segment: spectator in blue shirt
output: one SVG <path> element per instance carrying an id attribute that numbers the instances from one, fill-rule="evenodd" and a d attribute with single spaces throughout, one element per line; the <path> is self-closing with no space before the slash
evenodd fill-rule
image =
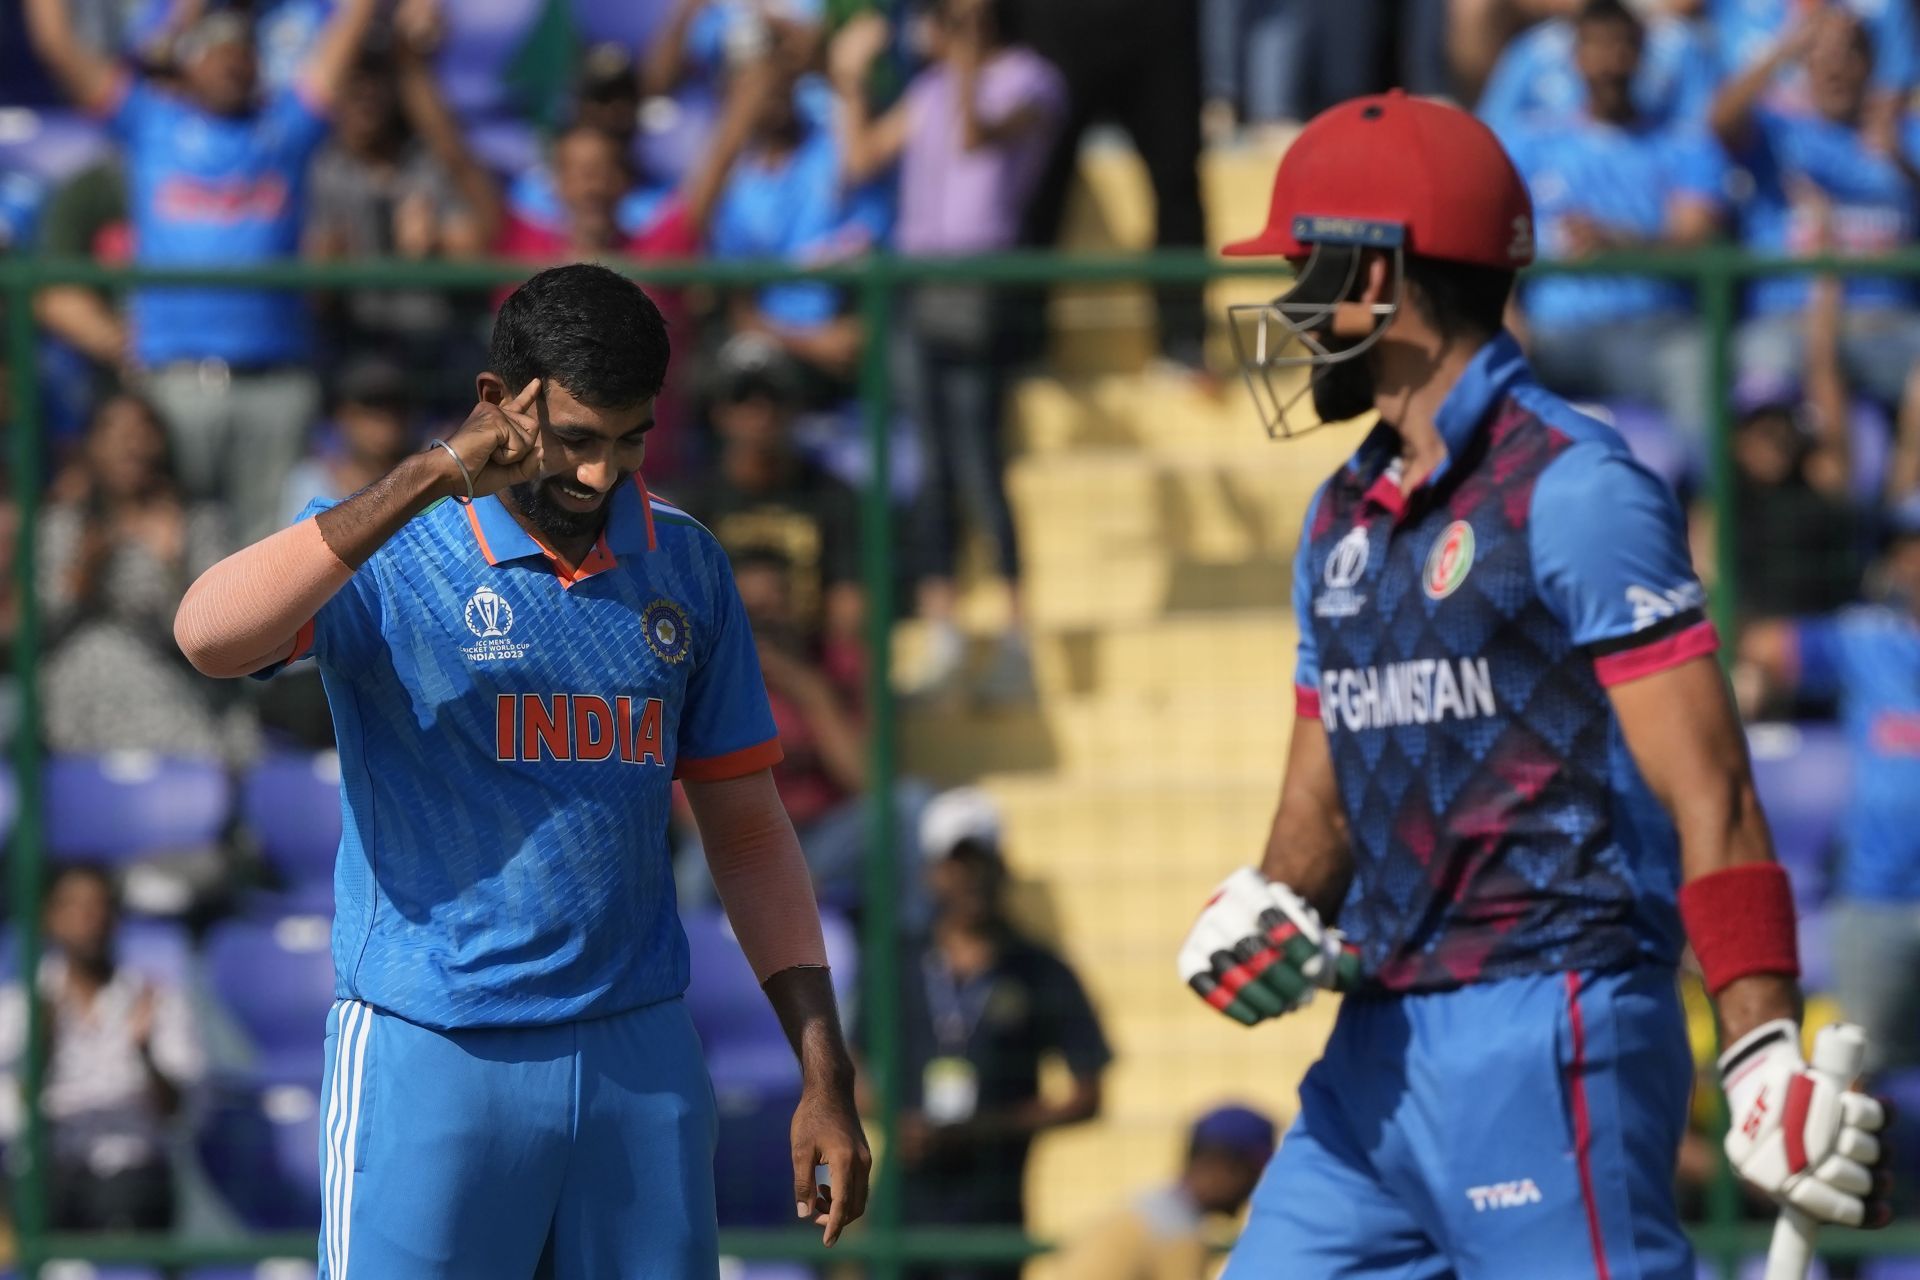
<path id="1" fill-rule="evenodd" d="M 1893 512 L 1891 543 L 1881 569 L 1885 602 L 1823 617 L 1752 624 L 1743 635 L 1738 680 L 1750 701 L 1760 688 L 1835 701 L 1852 744 L 1853 781 L 1842 824 L 1843 852 L 1836 879 L 1834 976 L 1846 1015 L 1867 1029 L 1872 1071 L 1920 1065 L 1920 915 L 1920 505 L 1910 501 Z"/>
<path id="2" fill-rule="evenodd" d="M 835 130 L 810 119 L 797 102 L 798 78 L 788 72 L 785 87 L 769 94 L 752 130 L 750 143 L 735 164 L 714 210 L 709 229 L 709 252 L 716 260 L 777 258 L 796 263 L 820 264 L 861 254 L 886 239 L 891 227 L 892 200 L 881 183 L 853 184 Z M 842 291 L 830 285 L 799 282 L 768 286 L 736 301 L 730 316 L 735 329 L 765 334 L 806 367 L 818 385 L 810 400 L 829 399 L 851 379 L 862 342 L 857 318 L 844 311 Z"/>
<path id="3" fill-rule="evenodd" d="M 64 0 L 27 0 L 27 15 L 35 48 L 80 106 L 107 117 L 125 147 L 136 258 L 143 266 L 245 266 L 291 257 L 298 251 L 307 163 L 327 134 L 327 112 L 372 18 L 376 0 L 341 0 L 293 88 L 262 96 L 251 29 L 243 15 L 223 10 L 198 19 L 176 43 L 180 76 L 177 89 L 134 78 L 75 38 Z M 299 294 L 252 289 L 177 288 L 139 290 L 130 301 L 131 357 L 149 379 L 148 391 L 169 422 L 182 481 L 190 498 L 225 497 L 231 502 L 242 539 L 263 537 L 277 524 L 280 487 L 301 453 L 304 434 L 319 405 L 307 315 Z"/>
<path id="4" fill-rule="evenodd" d="M 1816 10 L 1774 49 L 1723 88 L 1712 109 L 1712 126 L 1727 149 L 1752 177 L 1752 192 L 1741 226 L 1745 246 L 1765 255 L 1880 255 L 1915 240 L 1920 189 L 1920 128 L 1908 119 L 1882 124 L 1870 107 L 1870 87 L 1876 52 L 1867 28 L 1839 7 Z M 1846 281 L 1839 353 L 1847 383 L 1884 405 L 1898 404 L 1909 368 L 1920 358 L 1920 320 L 1913 286 L 1900 278 L 1858 275 Z M 1737 359 L 1742 376 L 1758 379 L 1803 367 L 1805 347 L 1804 326 L 1810 286 L 1805 277 L 1783 276 L 1757 281 L 1746 296 L 1750 316 L 1738 334 Z M 1803 66 L 1808 102 L 1800 108 L 1767 105 L 1768 90 L 1783 68 Z"/>
<path id="5" fill-rule="evenodd" d="M 1833 8 L 1852 15 L 1865 30 L 1877 54 L 1871 81 L 1876 95 L 1889 105 L 1911 92 L 1920 81 L 1920 35 L 1910 0 L 1814 0 L 1815 7 Z M 1707 19 L 1713 33 L 1723 79 L 1737 76 L 1768 57 L 1808 7 L 1806 0 L 1708 0 Z M 1768 94 L 1778 106 L 1806 106 L 1808 85 L 1789 65 L 1768 83 Z"/>
<path id="6" fill-rule="evenodd" d="M 1587 105 L 1586 84 L 1575 62 L 1576 24 L 1571 18 L 1554 18 L 1529 28 L 1505 47 L 1475 108 L 1479 117 L 1505 139 L 1523 129 L 1583 112 Z M 1641 119 L 1650 125 L 1702 124 L 1717 83 L 1716 66 L 1708 45 L 1691 22 L 1669 13 L 1655 13 L 1645 19 L 1643 49 L 1631 89 L 1633 101 Z"/>
<path id="7" fill-rule="evenodd" d="M 1704 136 L 1647 122 L 1634 101 L 1633 89 L 1642 61 L 1644 29 L 1621 0 L 1588 0 L 1575 21 L 1574 58 L 1587 98 L 1584 112 L 1523 130 L 1508 139 L 1509 150 L 1533 197 L 1540 254 L 1544 260 L 1579 260 L 1613 248 L 1691 246 L 1710 240 L 1718 225 L 1720 172 L 1717 154 Z M 1631 399 L 1657 406 L 1677 430 L 1698 439 L 1706 398 L 1703 340 L 1683 286 L 1656 278 L 1623 276 L 1551 276 L 1526 284 L 1521 297 L 1532 365 L 1545 384 L 1569 396 Z"/>

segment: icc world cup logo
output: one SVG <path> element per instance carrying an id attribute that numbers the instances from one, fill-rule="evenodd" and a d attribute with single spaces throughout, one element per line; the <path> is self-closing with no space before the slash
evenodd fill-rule
<path id="1" fill-rule="evenodd" d="M 514 616 L 512 609 L 505 599 L 489 587 L 480 586 L 467 603 L 464 612 L 465 623 L 475 636 L 485 639 L 506 636 L 512 627 Z"/>

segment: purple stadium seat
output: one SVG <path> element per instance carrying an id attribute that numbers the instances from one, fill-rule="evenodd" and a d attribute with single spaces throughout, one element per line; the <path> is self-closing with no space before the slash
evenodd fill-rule
<path id="1" fill-rule="evenodd" d="M 18 790 L 15 775 L 10 764 L 0 761 L 0 846 L 10 839 L 18 813 Z"/>
<path id="2" fill-rule="evenodd" d="M 1740 1260 L 1735 1273 L 1737 1280 L 1764 1280 L 1765 1259 L 1761 1257 L 1748 1257 Z M 1696 1269 L 1699 1280 L 1720 1280 L 1721 1274 L 1717 1259 L 1710 1261 L 1703 1258 L 1698 1260 Z M 1829 1273 L 1824 1262 L 1816 1259 L 1809 1270 L 1808 1280 L 1829 1280 Z"/>
<path id="3" fill-rule="evenodd" d="M 545 0 L 462 0 L 460 4 L 443 6 L 446 33 L 436 59 L 436 73 L 443 95 L 465 128 L 468 144 L 485 164 L 501 173 L 514 173 L 539 162 L 539 140 L 533 125 L 519 117 L 520 109 L 509 83 L 509 72 L 543 13 Z"/>
<path id="4" fill-rule="evenodd" d="M 1920 1280 L 1920 1257 L 1902 1257 L 1872 1259 L 1864 1262 L 1859 1273 L 1859 1280 Z"/>
<path id="5" fill-rule="evenodd" d="M 222 923 L 209 934 L 205 967 L 212 990 L 250 1036 L 257 1055 L 252 1077 L 264 1083 L 306 1084 L 317 1088 L 320 1081 L 325 1022 L 334 997 L 334 977 L 329 945 L 330 923 L 323 915 L 300 915 L 266 919 L 239 919 Z"/>
<path id="6" fill-rule="evenodd" d="M 1824 900 L 1827 892 L 1828 868 L 1841 814 L 1850 791 L 1851 765 L 1847 744 L 1836 725 L 1808 724 L 1754 724 L 1748 733 L 1758 794 L 1769 820 L 1779 860 L 1789 872 L 1802 907 Z"/>
<path id="7" fill-rule="evenodd" d="M 784 1034 L 722 914 L 716 910 L 688 914 L 683 918 L 691 953 L 691 979 L 687 995 L 688 1009 L 701 1036 L 715 1094 L 719 1123 L 715 1175 L 719 1220 L 723 1227 L 784 1225 L 791 1222 L 790 1188 L 775 1173 L 788 1158 L 790 1116 L 799 1096 L 799 1072 Z M 838 987 L 853 980 L 852 935 L 843 919 L 829 916 L 823 922 Z"/>
<path id="8" fill-rule="evenodd" d="M 47 760 L 44 775 L 47 835 L 51 852 L 59 857 L 129 861 L 148 854 L 205 845 L 220 837 L 232 809 L 232 784 L 223 769 L 213 762 L 167 758 L 132 752 L 93 757 L 58 757 Z"/>
<path id="9" fill-rule="evenodd" d="M 192 982 L 194 962 L 192 941 L 186 929 L 176 922 L 162 919 L 130 918 L 121 923 L 116 940 L 117 955 L 120 963 L 126 967 L 175 988 L 184 988 Z"/>
<path id="10" fill-rule="evenodd" d="M 307 1258 L 286 1258 L 266 1261 L 254 1266 L 233 1266 L 205 1269 L 196 1269 L 185 1273 L 185 1280 L 316 1280 L 317 1270 L 312 1260 Z"/>
<path id="11" fill-rule="evenodd" d="M 321 1105 L 317 1086 L 280 1084 L 259 1090 L 235 1090 L 215 1098 L 198 1136 L 198 1154 L 209 1179 L 244 1225 L 256 1230 L 289 1230 L 317 1227 L 320 1216 L 321 1193 L 318 1164 Z M 256 1276 L 255 1269 L 242 1269 L 238 1276 Z"/>
<path id="12" fill-rule="evenodd" d="M 314 754 L 284 753 L 267 758 L 242 781 L 241 811 L 245 821 L 259 839 L 266 859 L 280 875 L 290 893 L 304 906 L 330 910 L 332 899 L 332 877 L 342 826 L 338 756 L 331 751 Z"/>
<path id="13" fill-rule="evenodd" d="M 612 41 L 634 51 L 645 49 L 664 24 L 673 7 L 672 0 L 571 0 L 570 6 L 575 32 L 583 46 Z"/>

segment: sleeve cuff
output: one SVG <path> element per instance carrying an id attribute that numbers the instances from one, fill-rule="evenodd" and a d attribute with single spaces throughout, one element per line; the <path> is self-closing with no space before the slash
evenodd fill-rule
<path id="1" fill-rule="evenodd" d="M 1295 684 L 1295 713 L 1297 717 L 1304 718 L 1320 719 L 1322 714 L 1321 697 L 1319 690 L 1311 685 Z"/>
<path id="2" fill-rule="evenodd" d="M 683 758 L 677 761 L 674 776 L 678 779 L 699 782 L 723 781 L 745 776 L 772 767 L 785 757 L 777 737 L 751 746 L 719 756 L 697 758 Z"/>
<path id="3" fill-rule="evenodd" d="M 312 651 L 315 637 L 316 619 L 310 619 L 298 629 L 291 652 L 287 656 L 252 673 L 250 678 L 263 681 L 270 679 L 294 663 L 308 656 Z"/>
<path id="4" fill-rule="evenodd" d="M 1645 643 L 1629 648 L 1613 650 L 1594 657 L 1594 670 L 1601 686 L 1610 687 L 1646 677 L 1718 651 L 1720 642 L 1717 630 L 1710 620 L 1701 619 L 1681 629 L 1652 637 Z"/>

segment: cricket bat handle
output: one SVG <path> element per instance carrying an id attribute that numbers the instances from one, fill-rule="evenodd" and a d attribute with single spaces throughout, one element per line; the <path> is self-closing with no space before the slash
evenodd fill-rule
<path id="1" fill-rule="evenodd" d="M 1806 1280 L 1813 1259 L 1817 1224 L 1807 1213 L 1791 1206 L 1783 1206 L 1778 1217 L 1767 1256 L 1764 1280 Z M 1864 1031 L 1854 1024 L 1836 1023 L 1822 1028 L 1816 1035 L 1810 1071 L 1842 1090 L 1850 1088 L 1860 1074 L 1864 1061 L 1866 1043 Z"/>

